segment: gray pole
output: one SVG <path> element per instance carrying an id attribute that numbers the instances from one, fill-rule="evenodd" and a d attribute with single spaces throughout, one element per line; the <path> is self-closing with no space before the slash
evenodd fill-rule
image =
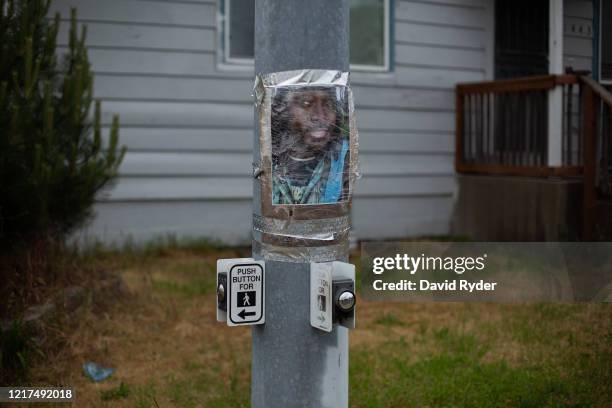
<path id="1" fill-rule="evenodd" d="M 309 284 L 309 264 L 266 261 L 266 324 L 252 327 L 253 356 L 252 361 L 252 408 L 288 408 L 297 407 L 320 408 L 348 408 L 348 329 L 336 325 L 330 334 L 310 327 Z M 302 69 L 323 69 L 348 71 L 348 0 L 255 0 L 255 70 L 257 74 Z M 254 163 L 259 161 L 259 138 L 255 134 Z M 256 186 L 254 197 L 254 208 L 259 208 L 260 195 Z M 346 261 L 348 254 L 337 260 Z"/>

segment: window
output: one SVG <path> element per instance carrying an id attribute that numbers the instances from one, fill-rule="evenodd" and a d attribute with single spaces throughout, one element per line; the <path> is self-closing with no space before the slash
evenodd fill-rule
<path id="1" fill-rule="evenodd" d="M 495 79 L 505 79 L 536 75 L 547 75 L 549 71 L 549 0 L 496 0 L 495 5 Z"/>
<path id="2" fill-rule="evenodd" d="M 612 82 L 612 2 L 607 0 L 605 1 L 601 1 L 600 40 L 600 44 L 601 50 L 600 54 L 601 66 L 600 77 L 603 82 Z"/>
<path id="3" fill-rule="evenodd" d="M 352 69 L 363 70 L 384 71 L 389 69 L 389 34 L 390 30 L 389 17 L 390 0 L 349 0 L 350 6 L 350 60 Z M 252 64 L 254 55 L 254 0 L 223 0 L 221 4 L 221 12 L 224 17 L 222 29 L 222 39 L 223 61 L 228 64 Z"/>
<path id="4" fill-rule="evenodd" d="M 224 30 L 224 49 L 225 53 L 224 60 L 229 63 L 252 63 L 254 55 L 254 0 L 226 0 L 224 4 L 225 7 L 224 14 L 226 18 Z"/>
<path id="5" fill-rule="evenodd" d="M 350 0 L 350 62 L 353 67 L 358 68 L 373 69 L 378 68 L 388 70 L 388 40 L 388 0 Z"/>

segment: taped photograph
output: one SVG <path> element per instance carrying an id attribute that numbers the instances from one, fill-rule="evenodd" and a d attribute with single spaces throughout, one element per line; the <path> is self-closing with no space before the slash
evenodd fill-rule
<path id="1" fill-rule="evenodd" d="M 272 95 L 271 130 L 272 140 L 272 205 L 298 205 L 331 204 L 347 201 L 349 197 L 350 146 L 348 89 L 344 86 L 294 86 L 275 88 Z"/>

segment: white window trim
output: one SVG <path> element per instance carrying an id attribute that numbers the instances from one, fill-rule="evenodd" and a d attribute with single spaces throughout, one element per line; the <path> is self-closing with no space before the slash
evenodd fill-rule
<path id="1" fill-rule="evenodd" d="M 600 0 L 599 4 L 600 8 L 599 13 L 599 32 L 597 35 L 599 36 L 598 43 L 599 50 L 598 51 L 599 78 L 599 82 L 602 84 L 608 85 L 612 84 L 612 78 L 605 79 L 602 77 L 603 73 L 602 45 L 603 41 L 603 29 L 602 25 L 603 19 L 603 2 L 604 0 Z"/>
<path id="2" fill-rule="evenodd" d="M 351 70 L 361 71 L 368 72 L 388 72 L 390 69 L 390 51 L 391 47 L 390 40 L 390 0 L 384 0 L 383 6 L 384 10 L 383 45 L 383 65 L 371 65 L 351 64 L 350 66 Z"/>
<path id="3" fill-rule="evenodd" d="M 223 34 L 223 41 L 222 60 L 219 65 L 223 68 L 252 68 L 254 61 L 252 58 L 236 58 L 230 57 L 230 6 L 231 0 L 224 0 L 224 15 L 219 19 L 221 26 L 220 28 Z M 388 72 L 390 69 L 390 4 L 390 0 L 384 0 L 383 6 L 384 10 L 383 57 L 383 65 L 372 65 L 350 64 L 351 70 L 367 72 Z"/>
<path id="4" fill-rule="evenodd" d="M 222 62 L 226 65 L 239 65 L 246 66 L 253 65 L 254 62 L 252 58 L 236 58 L 230 57 L 230 14 L 231 16 L 230 9 L 231 0 L 224 0 L 224 15 L 222 20 L 223 43 L 223 60 Z"/>

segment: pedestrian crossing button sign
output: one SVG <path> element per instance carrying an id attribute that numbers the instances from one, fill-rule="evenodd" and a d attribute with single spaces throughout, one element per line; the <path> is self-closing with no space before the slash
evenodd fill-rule
<path id="1" fill-rule="evenodd" d="M 310 322 L 312 327 L 328 332 L 332 332 L 333 323 L 332 318 L 333 318 L 331 301 L 332 273 L 332 263 L 328 262 L 326 263 L 311 263 L 310 274 L 311 281 L 310 284 Z"/>
<path id="2" fill-rule="evenodd" d="M 230 268 L 229 275 L 229 318 L 227 322 L 229 326 L 262 324 L 265 322 L 264 279 L 264 267 L 263 262 L 254 261 L 254 263 L 243 263 L 234 265 Z"/>

